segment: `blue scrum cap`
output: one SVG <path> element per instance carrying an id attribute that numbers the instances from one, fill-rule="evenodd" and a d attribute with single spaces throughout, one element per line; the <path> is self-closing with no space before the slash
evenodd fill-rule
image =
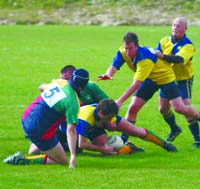
<path id="1" fill-rule="evenodd" d="M 77 69 L 73 71 L 72 76 L 70 82 L 72 85 L 73 87 L 75 84 L 75 88 L 81 87 L 79 88 L 83 89 L 84 89 L 84 88 L 88 82 L 89 80 L 89 74 L 85 69 L 79 68 L 81 69 Z"/>

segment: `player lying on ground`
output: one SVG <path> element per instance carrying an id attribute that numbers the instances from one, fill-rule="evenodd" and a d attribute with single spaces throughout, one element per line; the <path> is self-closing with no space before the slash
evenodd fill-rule
<path id="1" fill-rule="evenodd" d="M 175 152 L 177 151 L 176 147 L 157 136 L 152 132 L 146 129 L 137 127 L 125 119 L 118 115 L 118 107 L 114 100 L 110 99 L 104 99 L 99 102 L 99 104 L 88 105 L 81 107 L 78 118 L 78 124 L 76 128 L 79 135 L 79 147 L 83 149 L 102 152 L 100 153 L 105 154 L 117 154 L 113 147 L 111 147 L 106 144 L 108 139 L 106 132 L 106 130 L 111 131 L 118 131 L 123 132 L 129 135 L 129 136 L 133 136 L 141 138 L 141 139 L 149 141 L 159 146 L 168 151 Z"/>

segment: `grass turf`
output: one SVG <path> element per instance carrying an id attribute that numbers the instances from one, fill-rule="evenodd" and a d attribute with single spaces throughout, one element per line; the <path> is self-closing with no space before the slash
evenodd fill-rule
<path id="1" fill-rule="evenodd" d="M 72 64 L 78 67 L 86 68 L 90 73 L 91 80 L 95 81 L 98 75 L 104 73 L 107 68 L 110 64 L 115 53 L 122 44 L 122 37 L 128 31 L 133 31 L 137 33 L 139 37 L 140 44 L 155 47 L 160 38 L 170 33 L 170 27 L 161 27 L 157 26 L 153 27 L 142 26 L 126 27 L 72 26 L 0 26 L 0 36 L 1 46 L 0 55 L 1 59 L 0 68 L 1 93 L 0 94 L 0 163 L 0 188 L 33 188 L 37 187 L 42 188 L 104 188 L 161 188 L 197 188 L 200 183 L 199 178 L 200 173 L 199 166 L 199 162 L 200 149 L 192 149 L 193 140 L 184 117 L 176 114 L 177 122 L 183 127 L 183 132 L 174 143 L 180 151 L 177 153 L 169 153 L 158 147 L 142 140 L 131 138 L 134 143 L 145 148 L 145 153 L 134 154 L 127 156 L 102 156 L 98 153 L 87 152 L 77 156 L 77 168 L 74 170 L 69 170 L 67 166 L 56 165 L 44 166 L 40 165 L 20 166 L 4 165 L 2 162 L 5 157 L 19 150 L 26 154 L 30 143 L 25 137 L 20 124 L 21 116 L 25 107 L 39 94 L 38 86 L 44 82 L 50 82 L 52 78 L 57 78 L 61 67 L 68 64 Z M 167 136 L 169 129 L 162 119 L 158 111 L 158 105 L 157 94 L 155 94 L 152 100 L 146 104 L 139 114 L 138 117 L 137 125 L 148 128 L 156 133 L 163 138 Z M 132 81 L 133 74 L 125 65 L 115 76 L 113 81 L 102 81 L 97 83 L 114 99 L 118 98 Z M 196 46 L 197 51 L 194 58 L 195 78 L 193 93 L 193 105 L 200 110 L 199 91 L 199 67 L 200 53 L 199 36 L 200 28 L 196 27 L 189 27 L 188 35 L 192 40 Z M 120 112 L 121 115 L 125 115 L 130 99 L 122 105 Z"/>

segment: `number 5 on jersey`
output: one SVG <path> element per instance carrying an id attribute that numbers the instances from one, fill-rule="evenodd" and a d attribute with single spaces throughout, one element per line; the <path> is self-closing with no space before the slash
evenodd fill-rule
<path id="1" fill-rule="evenodd" d="M 46 103 L 47 103 L 49 107 L 52 107 L 58 102 L 66 97 L 66 95 L 63 91 L 58 84 L 54 83 L 50 85 L 41 95 L 41 96 Z"/>

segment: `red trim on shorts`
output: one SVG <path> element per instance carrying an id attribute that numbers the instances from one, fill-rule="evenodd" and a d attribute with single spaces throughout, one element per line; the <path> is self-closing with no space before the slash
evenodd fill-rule
<path id="1" fill-rule="evenodd" d="M 45 140 L 49 140 L 50 139 L 54 136 L 56 132 L 56 128 L 67 119 L 66 118 L 65 116 L 62 116 L 60 119 L 53 123 L 51 125 L 41 137 L 41 139 Z"/>
<path id="2" fill-rule="evenodd" d="M 42 100 L 42 97 L 40 96 L 38 96 L 28 107 L 24 112 L 22 119 L 24 119 L 22 120 L 26 119 L 26 118 L 30 112 L 38 102 Z"/>
<path id="3" fill-rule="evenodd" d="M 44 164 L 47 164 L 48 155 L 47 157 L 46 153 L 44 159 Z"/>

